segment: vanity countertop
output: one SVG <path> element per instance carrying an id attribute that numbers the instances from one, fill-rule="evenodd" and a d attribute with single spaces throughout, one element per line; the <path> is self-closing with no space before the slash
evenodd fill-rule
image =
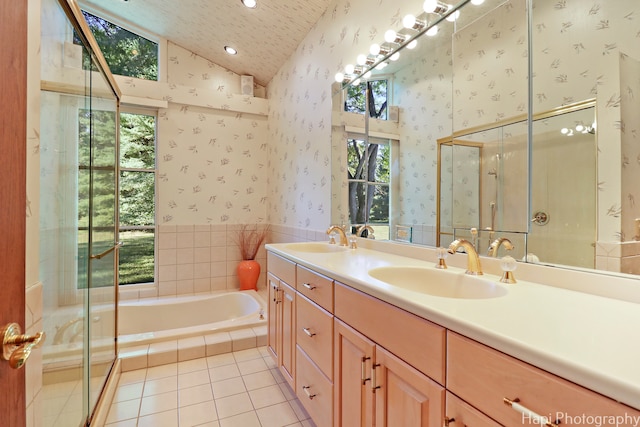
<path id="1" fill-rule="evenodd" d="M 498 283 L 500 277 L 486 273 L 483 277 L 508 290 L 504 296 L 486 299 L 465 299 L 438 297 L 393 286 L 369 276 L 368 271 L 377 267 L 398 266 L 433 268 L 435 263 L 363 248 L 329 253 L 304 252 L 292 250 L 284 243 L 265 245 L 268 250 L 366 293 L 503 352 L 640 410 L 640 342 L 637 329 L 640 325 L 640 304 L 519 280 L 513 285 Z M 464 269 L 449 267 L 448 272 L 464 274 Z M 464 253 L 456 257 L 467 257 Z"/>

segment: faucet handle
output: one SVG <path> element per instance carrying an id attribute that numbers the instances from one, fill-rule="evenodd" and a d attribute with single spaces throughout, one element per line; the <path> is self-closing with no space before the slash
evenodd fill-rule
<path id="1" fill-rule="evenodd" d="M 438 247 L 437 249 L 436 247 L 436 252 L 438 260 L 438 262 L 435 267 L 439 269 L 447 269 L 447 266 L 445 261 L 449 254 L 446 249 L 442 247 Z"/>
<path id="2" fill-rule="evenodd" d="M 503 271 L 503 275 L 499 281 L 502 283 L 506 283 L 513 284 L 517 282 L 512 272 L 517 268 L 517 264 L 516 260 L 512 257 L 507 255 L 501 258 L 500 264 Z"/>

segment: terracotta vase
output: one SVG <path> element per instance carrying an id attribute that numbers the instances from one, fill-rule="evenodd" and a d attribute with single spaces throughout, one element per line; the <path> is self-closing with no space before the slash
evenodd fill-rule
<path id="1" fill-rule="evenodd" d="M 257 290 L 257 283 L 260 273 L 260 265 L 257 261 L 253 260 L 242 260 L 238 265 L 237 269 L 237 273 L 240 284 L 240 290 Z"/>

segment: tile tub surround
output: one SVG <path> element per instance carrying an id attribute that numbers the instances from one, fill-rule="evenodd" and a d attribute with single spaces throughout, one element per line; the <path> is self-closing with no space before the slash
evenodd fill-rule
<path id="1" fill-rule="evenodd" d="M 264 347 L 260 347 L 159 366 L 123 372 L 106 420 L 106 427 L 147 426 L 159 427 L 192 426 L 225 427 L 262 427 L 273 426 L 310 427 L 315 426 L 285 381 Z"/>
<path id="2" fill-rule="evenodd" d="M 123 372 L 175 363 L 237 351 L 246 350 L 267 345 L 267 325 L 256 327 L 229 331 L 200 336 L 171 340 L 148 344 L 121 348 L 118 355 L 121 360 Z"/>

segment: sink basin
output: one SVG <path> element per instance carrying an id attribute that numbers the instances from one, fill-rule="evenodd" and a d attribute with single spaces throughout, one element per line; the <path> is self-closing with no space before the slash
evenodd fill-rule
<path id="1" fill-rule="evenodd" d="M 330 244 L 322 242 L 301 242 L 297 243 L 290 243 L 285 245 L 286 249 L 293 250 L 301 252 L 322 253 L 326 253 L 339 252 L 346 251 L 348 248 L 344 246 L 340 246 L 336 244 Z"/>
<path id="2" fill-rule="evenodd" d="M 368 274 L 373 278 L 394 286 L 412 291 L 440 297 L 463 299 L 483 299 L 500 297 L 506 295 L 507 291 L 503 286 L 480 277 L 459 273 L 454 273 L 433 268 L 407 267 L 380 267 L 369 270 Z"/>

